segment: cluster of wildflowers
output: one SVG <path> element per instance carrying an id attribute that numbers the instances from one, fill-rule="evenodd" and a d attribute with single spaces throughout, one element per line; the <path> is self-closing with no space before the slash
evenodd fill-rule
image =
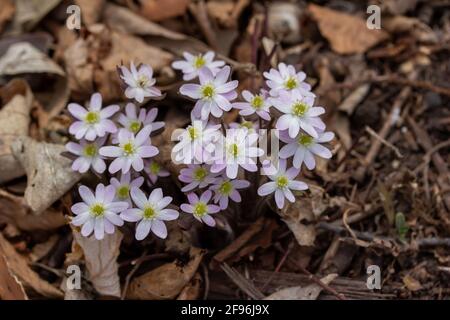
<path id="1" fill-rule="evenodd" d="M 184 60 L 173 62 L 172 67 L 182 72 L 184 80 L 191 81 L 180 86 L 180 93 L 195 102 L 191 114 L 191 125 L 175 131 L 173 138 L 176 142 L 172 150 L 172 160 L 182 167 L 178 179 L 184 184 L 181 191 L 186 193 L 186 202 L 180 205 L 180 210 L 212 228 L 216 223 L 213 215 L 228 208 L 231 203 L 240 203 L 243 198 L 241 194 L 245 189 L 255 188 L 262 199 L 273 195 L 278 208 L 284 208 L 286 200 L 295 202 L 295 192 L 308 189 L 307 184 L 297 179 L 303 166 L 312 171 L 316 164 L 315 157 L 329 158 L 333 155 L 323 144 L 331 141 L 334 137 L 333 132 L 326 132 L 325 124 L 320 118 L 326 109 L 315 105 L 315 96 L 307 82 L 305 73 L 296 71 L 294 67 L 280 62 L 277 68 L 263 73 L 266 79 L 265 86 L 253 92 L 246 90 L 242 91 L 242 101 L 237 101 L 238 80 L 230 80 L 231 68 L 222 61 L 216 60 L 213 51 L 197 55 L 183 53 Z M 90 169 L 100 174 L 105 173 L 116 175 L 110 178 L 110 185 L 99 184 L 94 193 L 85 186 L 78 188 L 83 202 L 74 204 L 72 210 L 75 215 L 71 223 L 81 227 L 82 234 L 87 237 L 93 232 L 97 239 L 102 239 L 105 233 L 111 233 L 125 222 L 136 222 L 136 239 L 142 240 L 151 232 L 162 239 L 168 235 L 164 221 L 178 219 L 178 211 L 169 207 L 173 199 L 164 195 L 161 188 L 154 188 L 157 178 L 171 175 L 154 158 L 160 151 L 152 145 L 150 135 L 164 127 L 164 122 L 155 122 L 158 110 L 139 107 L 132 102 L 127 103 L 121 112 L 118 104 L 103 108 L 101 95 L 95 92 L 86 108 L 74 103 L 69 104 L 68 110 L 76 120 L 68 130 L 79 142 L 69 142 L 66 146 L 68 151 L 79 157 L 73 162 L 72 169 L 84 173 Z M 147 65 L 135 66 L 132 62 L 130 68 L 120 66 L 120 76 L 126 85 L 125 96 L 141 104 L 146 99 L 162 96 L 156 87 L 152 68 Z M 273 128 L 276 133 L 271 140 L 280 139 L 281 150 L 273 147 L 269 151 L 261 143 L 261 136 Z M 223 116 L 233 109 L 239 110 L 240 121 L 226 124 Z M 253 187 L 249 181 L 252 175 L 267 175 L 267 181 Z M 148 186 L 152 192 L 147 196 L 142 190 Z"/>

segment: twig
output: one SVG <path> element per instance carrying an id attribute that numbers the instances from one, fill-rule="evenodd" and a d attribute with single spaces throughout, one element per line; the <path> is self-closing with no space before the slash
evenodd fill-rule
<path id="1" fill-rule="evenodd" d="M 213 49 L 217 50 L 218 46 L 216 40 L 216 36 L 211 25 L 206 8 L 204 1 L 200 0 L 197 4 L 191 3 L 188 7 L 190 12 L 194 17 L 199 25 L 201 30 L 203 33 L 208 43 Z"/>
<path id="2" fill-rule="evenodd" d="M 229 264 L 223 263 L 221 267 L 230 279 L 243 291 L 251 298 L 256 300 L 260 300 L 264 298 L 264 296 L 252 283 L 233 268 L 228 265 Z"/>
<path id="3" fill-rule="evenodd" d="M 288 248 L 283 255 L 281 259 L 276 267 L 274 271 L 271 275 L 263 285 L 261 289 L 264 290 L 267 286 L 272 280 L 273 279 L 275 274 L 278 273 L 285 262 L 287 260 L 288 256 L 294 247 L 294 242 L 291 241 L 288 247 Z"/>
<path id="4" fill-rule="evenodd" d="M 209 274 L 207 266 L 202 262 L 202 264 L 201 264 L 204 275 L 205 289 L 204 288 L 203 300 L 207 300 L 208 295 L 209 293 L 210 285 L 209 278 Z"/>
<path id="5" fill-rule="evenodd" d="M 375 138 L 380 140 L 381 142 L 382 143 L 394 151 L 398 158 L 402 158 L 403 156 L 397 147 L 396 147 L 385 139 L 379 136 L 374 130 L 367 126 L 366 125 L 365 129 L 367 132 Z"/>

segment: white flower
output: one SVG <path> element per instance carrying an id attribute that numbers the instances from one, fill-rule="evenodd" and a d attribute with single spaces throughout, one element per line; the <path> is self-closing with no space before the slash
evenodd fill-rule
<path id="1" fill-rule="evenodd" d="M 125 91 L 126 97 L 130 99 L 135 99 L 137 102 L 142 103 L 146 97 L 157 97 L 161 96 L 161 91 L 154 87 L 156 81 L 153 77 L 153 70 L 151 66 L 144 64 L 140 65 L 139 70 L 137 70 L 133 62 L 131 62 L 129 71 L 125 66 L 120 66 L 121 74 L 120 76 L 128 86 Z"/>
<path id="2" fill-rule="evenodd" d="M 291 203 L 295 202 L 295 197 L 291 190 L 305 190 L 309 187 L 303 182 L 294 180 L 297 175 L 299 174 L 300 170 L 296 168 L 292 167 L 286 170 L 286 160 L 279 160 L 279 167 L 277 173 L 273 175 L 268 175 L 271 181 L 264 184 L 260 186 L 257 192 L 259 196 L 265 196 L 275 192 L 275 200 L 278 208 L 281 209 L 283 208 L 285 203 L 284 199 L 287 198 Z"/>
<path id="3" fill-rule="evenodd" d="M 223 210 L 227 208 L 229 203 L 229 197 L 235 202 L 241 202 L 242 199 L 240 195 L 238 190 L 241 189 L 247 188 L 250 186 L 250 182 L 246 180 L 236 180 L 238 179 L 231 180 L 225 177 L 220 177 L 215 180 L 214 184 L 209 189 L 215 192 L 214 199 L 214 203 L 219 203 L 220 209 Z"/>
<path id="4" fill-rule="evenodd" d="M 157 181 L 159 176 L 160 177 L 165 177 L 170 176 L 170 172 L 165 169 L 157 162 L 153 160 L 147 161 L 144 167 L 144 170 L 147 174 L 150 180 L 150 182 L 153 186 Z"/>
<path id="5" fill-rule="evenodd" d="M 91 166 L 96 172 L 101 173 L 105 172 L 106 166 L 105 162 L 102 156 L 98 152 L 100 147 L 102 147 L 107 137 L 103 137 L 98 139 L 91 143 L 84 140 L 81 140 L 79 144 L 72 142 L 67 143 L 65 147 L 70 152 L 74 154 L 80 156 L 76 159 L 75 159 L 72 165 L 72 169 L 81 173 L 87 172 Z"/>
<path id="6" fill-rule="evenodd" d="M 130 197 L 130 192 L 131 188 L 136 187 L 138 188 L 142 186 L 144 179 L 142 176 L 135 179 L 131 181 L 131 176 L 130 172 L 125 174 L 121 173 L 120 182 L 116 177 L 111 178 L 110 182 L 112 186 L 114 186 L 116 194 L 115 199 L 119 201 L 125 201 L 129 203 L 129 207 L 133 206 L 132 205 Z"/>
<path id="7" fill-rule="evenodd" d="M 280 130 L 289 130 L 289 135 L 291 138 L 295 138 L 301 129 L 316 139 L 318 135 L 317 129 L 321 131 L 325 130 L 325 123 L 318 117 L 326 111 L 323 107 L 313 107 L 314 103 L 314 97 L 304 97 L 297 91 L 292 91 L 290 92 L 281 92 L 278 98 L 273 98 L 272 102 L 275 108 L 284 113 L 277 121 L 276 128 Z"/>
<path id="8" fill-rule="evenodd" d="M 79 193 L 83 201 L 75 204 L 71 207 L 71 211 L 76 215 L 71 222 L 74 226 L 82 226 L 81 233 L 83 236 L 87 237 L 94 231 L 95 238 L 99 240 L 103 239 L 104 233 L 111 234 L 115 232 L 115 226 L 122 226 L 124 223 L 118 214 L 128 208 L 128 202 L 114 202 L 115 191 L 113 186 L 110 185 L 106 187 L 102 184 L 96 186 L 95 196 L 90 189 L 85 186 L 79 186 Z"/>
<path id="9" fill-rule="evenodd" d="M 222 117 L 224 111 L 230 111 L 232 106 L 230 101 L 235 99 L 237 96 L 236 89 L 238 85 L 238 81 L 234 80 L 227 83 L 231 70 L 229 66 L 226 66 L 215 75 L 207 68 L 202 68 L 199 72 L 199 78 L 200 84 L 185 84 L 180 87 L 180 93 L 189 96 L 190 98 L 198 100 L 192 112 L 195 117 L 201 117 L 202 120 L 207 120 L 210 114 L 217 118 Z"/>
<path id="10" fill-rule="evenodd" d="M 263 73 L 264 77 L 269 80 L 266 81 L 267 85 L 271 88 L 270 93 L 271 96 L 277 96 L 282 91 L 289 91 L 296 90 L 304 96 L 315 96 L 311 91 L 311 86 L 304 81 L 306 78 L 306 74 L 301 71 L 297 73 L 294 67 L 291 65 L 286 66 L 283 62 L 278 65 L 278 70 L 273 68 L 268 72 Z"/>
<path id="11" fill-rule="evenodd" d="M 242 110 L 238 113 L 243 116 L 248 116 L 256 113 L 258 116 L 267 121 L 270 121 L 269 109 L 271 105 L 270 101 L 268 98 L 267 91 L 263 89 L 259 94 L 255 95 L 245 89 L 242 93 L 243 98 L 248 102 L 239 102 L 233 103 L 233 107 Z"/>
<path id="12" fill-rule="evenodd" d="M 208 68 L 214 75 L 225 65 L 225 61 L 213 61 L 215 53 L 211 51 L 209 51 L 203 55 L 201 54 L 195 55 L 195 56 L 187 52 L 183 53 L 185 60 L 176 61 L 172 63 L 172 68 L 183 71 L 183 80 L 188 81 L 198 77 L 200 69 L 204 67 Z"/>
<path id="13" fill-rule="evenodd" d="M 280 139 L 287 144 L 281 148 L 279 154 L 280 158 L 286 159 L 294 155 L 293 162 L 294 167 L 300 169 L 303 162 L 309 170 L 315 169 L 315 160 L 314 155 L 327 159 L 332 157 L 330 150 L 320 144 L 331 141 L 334 137 L 334 133 L 330 132 L 322 132 L 318 134 L 318 138 L 314 138 L 301 132 L 295 139 L 290 138 L 286 131 L 280 132 Z"/>
<path id="14" fill-rule="evenodd" d="M 125 114 L 121 113 L 118 117 L 118 122 L 125 128 L 132 133 L 137 134 L 141 128 L 146 126 L 151 125 L 152 132 L 164 127 L 164 122 L 154 122 L 157 116 L 158 112 L 158 108 L 153 108 L 147 112 L 145 108 L 139 108 L 139 114 L 137 113 L 137 109 L 136 105 L 132 103 L 128 103 L 125 108 Z"/>
<path id="15" fill-rule="evenodd" d="M 204 188 L 214 182 L 216 177 L 219 174 L 215 174 L 210 171 L 210 165 L 188 165 L 188 168 L 184 168 L 180 170 L 180 174 L 178 178 L 181 181 L 188 184 L 181 189 L 182 192 L 186 192 L 191 191 L 198 187 L 199 188 Z"/>
<path id="16" fill-rule="evenodd" d="M 211 168 L 212 173 L 216 173 L 225 169 L 226 174 L 228 178 L 233 179 L 237 177 L 239 167 L 241 167 L 248 171 L 253 172 L 257 172 L 256 158 L 263 155 L 263 150 L 257 147 L 258 133 L 251 133 L 246 129 L 229 129 L 226 133 L 226 137 L 219 141 L 219 145 L 216 149 L 215 155 L 213 159 L 214 163 Z"/>
<path id="17" fill-rule="evenodd" d="M 131 197 L 138 208 L 132 208 L 122 212 L 121 217 L 124 221 L 135 222 L 139 221 L 136 228 L 136 232 L 135 236 L 137 240 L 143 240 L 149 234 L 150 230 L 158 237 L 164 239 L 167 237 L 167 229 L 164 221 L 169 221 L 177 219 L 179 215 L 178 211 L 166 208 L 172 201 L 172 197 L 168 196 L 164 197 L 161 188 L 154 189 L 151 193 L 148 198 L 145 195 L 139 188 L 131 188 Z"/>
<path id="18" fill-rule="evenodd" d="M 213 227 L 216 223 L 214 219 L 211 215 L 220 211 L 220 207 L 212 204 L 208 204 L 212 197 L 212 193 L 210 190 L 206 190 L 199 198 L 194 192 L 188 194 L 187 196 L 189 203 L 183 203 L 180 207 L 184 212 L 188 213 L 193 214 L 194 218 L 201 222 L 205 223 L 209 226 Z"/>

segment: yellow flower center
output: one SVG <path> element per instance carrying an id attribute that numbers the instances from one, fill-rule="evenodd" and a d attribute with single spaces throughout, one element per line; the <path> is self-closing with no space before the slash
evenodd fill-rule
<path id="1" fill-rule="evenodd" d="M 146 207 L 145 208 L 143 211 L 143 215 L 144 219 L 151 219 L 155 218 L 156 214 L 156 212 L 154 208 L 150 206 Z"/>
<path id="2" fill-rule="evenodd" d="M 251 102 L 251 106 L 255 109 L 257 110 L 261 109 L 264 103 L 264 99 L 259 95 L 255 95 Z"/>
<path id="3" fill-rule="evenodd" d="M 204 180 L 207 175 L 207 172 L 205 168 L 199 167 L 194 172 L 193 176 L 195 180 L 200 181 L 200 182 Z"/>
<path id="4" fill-rule="evenodd" d="M 104 215 L 105 211 L 105 209 L 103 205 L 99 204 L 94 204 L 96 205 L 91 206 L 90 211 L 91 215 L 95 217 L 100 217 Z"/>
<path id="5" fill-rule="evenodd" d="M 302 102 L 296 102 L 292 107 L 292 114 L 294 114 L 296 116 L 301 117 L 305 115 L 309 108 L 309 107 L 306 103 Z"/>
<path id="6" fill-rule="evenodd" d="M 285 82 L 285 84 L 284 84 L 286 89 L 291 90 L 296 88 L 297 86 L 297 79 L 293 77 L 289 77 Z"/>
<path id="7" fill-rule="evenodd" d="M 212 99 L 213 98 L 215 94 L 215 90 L 213 85 L 209 84 L 203 86 L 201 90 L 203 97 L 204 98 L 208 99 Z"/>
<path id="8" fill-rule="evenodd" d="M 122 200 L 127 199 L 129 196 L 129 186 L 127 185 L 123 185 L 119 187 L 116 192 L 118 198 Z"/>
<path id="9" fill-rule="evenodd" d="M 246 129 L 251 130 L 253 129 L 253 123 L 250 121 L 246 121 L 242 122 L 240 126 L 244 128 L 248 128 Z"/>
<path id="10" fill-rule="evenodd" d="M 133 143 L 131 142 L 129 142 L 123 145 L 124 154 L 127 156 L 129 156 L 135 153 L 135 147 Z"/>
<path id="11" fill-rule="evenodd" d="M 276 183 L 278 188 L 282 189 L 286 187 L 287 187 L 289 181 L 286 176 L 281 176 L 277 178 Z"/>
<path id="12" fill-rule="evenodd" d="M 83 152 L 85 156 L 89 157 L 93 157 L 97 155 L 97 146 L 94 144 L 88 144 L 86 145 L 85 146 Z"/>
<path id="13" fill-rule="evenodd" d="M 207 214 L 207 207 L 206 203 L 198 201 L 194 206 L 194 208 L 193 212 L 196 216 L 201 217 Z"/>
<path id="14" fill-rule="evenodd" d="M 230 145 L 228 149 L 230 154 L 235 158 L 236 158 L 239 152 L 239 148 L 237 144 L 235 143 L 234 143 Z"/>
<path id="15" fill-rule="evenodd" d="M 161 167 L 159 163 L 153 161 L 152 163 L 151 161 L 150 167 L 150 169 L 149 167 L 151 173 L 155 175 L 157 175 L 160 171 Z"/>
<path id="16" fill-rule="evenodd" d="M 313 142 L 313 138 L 311 136 L 304 134 L 300 134 L 299 139 L 298 137 L 298 142 L 300 145 L 307 146 L 311 145 Z"/>
<path id="17" fill-rule="evenodd" d="M 194 139 L 198 138 L 198 133 L 196 128 L 192 126 L 191 126 L 187 128 L 189 135 L 191 139 L 192 140 L 196 140 Z"/>
<path id="18" fill-rule="evenodd" d="M 136 134 L 140 129 L 141 127 L 141 123 L 138 121 L 132 121 L 129 125 L 129 130 L 134 133 Z"/>
<path id="19" fill-rule="evenodd" d="M 198 69 L 202 68 L 206 63 L 206 61 L 203 57 L 202 55 L 199 55 L 195 57 L 194 64 L 195 68 Z"/>
<path id="20" fill-rule="evenodd" d="M 91 111 L 86 114 L 85 121 L 86 122 L 89 124 L 95 124 L 99 122 L 100 118 L 100 117 L 98 113 L 99 112 Z"/>
<path id="21" fill-rule="evenodd" d="M 230 181 L 226 181 L 222 183 L 219 188 L 219 192 L 224 195 L 228 195 L 232 192 L 233 188 L 233 186 L 231 182 Z"/>
<path id="22" fill-rule="evenodd" d="M 137 85 L 141 88 L 145 88 L 149 81 L 149 80 L 146 75 L 141 75 L 137 80 Z"/>

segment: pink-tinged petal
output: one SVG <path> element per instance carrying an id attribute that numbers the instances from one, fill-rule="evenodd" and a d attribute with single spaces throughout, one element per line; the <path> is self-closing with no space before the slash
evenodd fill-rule
<path id="1" fill-rule="evenodd" d="M 287 161 L 284 159 L 280 159 L 279 162 L 279 170 L 277 170 L 281 173 L 284 173 L 286 171 Z"/>
<path id="2" fill-rule="evenodd" d="M 291 115 L 287 114 L 283 115 L 278 119 L 278 120 L 276 124 L 277 129 L 282 130 L 290 129 L 288 128 L 290 127 L 292 120 L 293 120 Z"/>
<path id="3" fill-rule="evenodd" d="M 96 199 L 92 191 L 87 187 L 83 185 L 79 187 L 79 193 L 83 201 L 88 205 L 90 205 L 96 202 Z"/>
<path id="4" fill-rule="evenodd" d="M 97 158 L 93 160 L 92 164 L 93 168 L 96 172 L 101 174 L 102 173 L 106 170 L 106 166 L 105 162 L 101 159 L 99 158 Z"/>
<path id="5" fill-rule="evenodd" d="M 158 204 L 163 198 L 163 193 L 161 188 L 157 188 L 152 191 L 149 197 L 148 201 L 154 204 L 158 205 Z M 168 198 L 170 198 L 169 196 Z"/>
<path id="6" fill-rule="evenodd" d="M 298 134 L 300 130 L 300 123 L 299 125 L 298 121 L 292 121 L 290 122 L 289 131 L 289 135 L 291 138 L 295 138 Z"/>
<path id="7" fill-rule="evenodd" d="M 275 200 L 276 204 L 279 209 L 282 209 L 284 206 L 285 199 L 284 194 L 281 190 L 277 189 L 275 192 Z"/>
<path id="8" fill-rule="evenodd" d="M 183 192 L 187 192 L 192 190 L 196 188 L 199 184 L 197 181 L 194 181 L 185 186 L 180 190 Z"/>
<path id="9" fill-rule="evenodd" d="M 285 174 L 288 179 L 291 180 L 298 176 L 299 172 L 300 174 L 300 169 L 293 167 L 292 167 L 288 169 Z"/>
<path id="10" fill-rule="evenodd" d="M 292 191 L 286 188 L 287 189 L 283 189 L 283 193 L 286 199 L 287 198 L 291 203 L 295 202 L 295 197 L 292 192 Z"/>
<path id="11" fill-rule="evenodd" d="M 233 201 L 237 202 L 241 202 L 242 200 L 242 199 L 238 191 L 237 190 L 233 190 L 231 194 L 230 193 L 230 197 Z"/>
<path id="12" fill-rule="evenodd" d="M 71 211 L 76 215 L 82 214 L 89 211 L 89 207 L 83 202 L 80 202 L 75 204 L 71 207 Z"/>
<path id="13" fill-rule="evenodd" d="M 124 222 L 118 214 L 111 212 L 106 212 L 105 215 L 107 220 L 113 224 L 117 226 L 121 226 L 124 225 Z"/>
<path id="14" fill-rule="evenodd" d="M 325 113 L 325 109 L 322 107 L 313 107 L 308 110 L 307 115 L 310 117 L 316 117 Z"/>
<path id="15" fill-rule="evenodd" d="M 217 103 L 213 102 L 211 102 L 211 114 L 216 118 L 221 118 L 223 114 L 223 109 L 218 106 Z"/>
<path id="16" fill-rule="evenodd" d="M 199 70 L 199 80 L 202 85 L 203 85 L 213 80 L 214 76 L 209 68 L 205 67 L 204 67 Z"/>
<path id="17" fill-rule="evenodd" d="M 175 69 L 178 70 L 183 70 L 188 68 L 192 66 L 187 62 L 183 60 L 178 60 L 180 61 L 174 61 L 171 66 Z"/>
<path id="18" fill-rule="evenodd" d="M 308 150 L 306 150 L 305 153 L 304 162 L 306 166 L 309 170 L 313 170 L 315 167 L 316 162 L 315 161 L 313 154 Z"/>
<path id="19" fill-rule="evenodd" d="M 107 107 L 106 107 L 100 111 L 100 117 L 103 119 L 108 118 L 115 114 L 121 108 L 117 105 L 111 105 Z"/>
<path id="20" fill-rule="evenodd" d="M 104 203 L 111 203 L 115 197 L 116 190 L 114 186 L 113 185 L 109 185 L 105 188 L 104 193 Z"/>
<path id="21" fill-rule="evenodd" d="M 158 215 L 158 219 L 168 221 L 174 220 L 178 218 L 179 216 L 179 212 L 173 209 L 162 209 Z"/>
<path id="22" fill-rule="evenodd" d="M 113 202 L 105 206 L 108 211 L 116 212 L 119 213 L 124 211 L 128 209 L 129 206 L 128 202 L 122 201 L 118 202 Z"/>
<path id="23" fill-rule="evenodd" d="M 153 77 L 153 71 L 152 67 L 146 64 L 144 64 L 140 66 L 138 73 L 140 74 L 144 74 L 148 79 L 152 79 Z"/>
<path id="24" fill-rule="evenodd" d="M 72 116 L 76 118 L 76 119 L 83 120 L 85 117 L 88 111 L 85 108 L 78 104 L 74 103 L 70 103 L 68 106 L 68 109 Z"/>
<path id="25" fill-rule="evenodd" d="M 109 172 L 113 174 L 117 172 L 122 169 L 126 161 L 124 158 L 117 158 L 113 160 L 109 167 Z"/>
<path id="26" fill-rule="evenodd" d="M 85 212 L 79 215 L 74 217 L 71 221 L 72 225 L 76 226 L 80 226 L 84 224 L 90 219 L 90 215 L 89 212 Z"/>
<path id="27" fill-rule="evenodd" d="M 72 164 L 72 170 L 77 171 L 81 173 L 84 173 L 88 171 L 91 163 L 90 160 L 87 159 L 82 157 L 78 157 L 80 158 L 75 159 L 73 163 Z"/>
<path id="28" fill-rule="evenodd" d="M 226 83 L 227 79 L 228 80 L 231 70 L 230 66 L 226 65 L 228 66 L 223 67 L 216 75 L 214 82 L 217 85 L 215 86 L 219 86 L 222 84 Z"/>
<path id="29" fill-rule="evenodd" d="M 94 232 L 95 238 L 98 240 L 102 240 L 104 237 L 104 220 L 101 218 L 97 218 L 96 220 L 95 218 Z"/>
<path id="30" fill-rule="evenodd" d="M 150 220 L 141 220 L 137 225 L 136 232 L 135 236 L 138 241 L 142 240 L 147 237 L 150 231 L 152 225 L 152 221 Z"/>
<path id="31" fill-rule="evenodd" d="M 70 142 L 65 145 L 66 150 L 67 150 L 72 153 L 76 155 L 81 155 L 83 152 L 83 147 L 79 144 L 72 142 Z"/>
<path id="32" fill-rule="evenodd" d="M 279 152 L 279 156 L 284 159 L 286 159 L 294 155 L 298 147 L 297 145 L 293 143 L 289 143 L 281 148 Z"/>
<path id="33" fill-rule="evenodd" d="M 166 196 L 159 200 L 158 199 L 156 205 L 157 203 L 158 208 L 162 209 L 168 206 L 172 201 L 172 197 L 168 196 Z"/>
<path id="34" fill-rule="evenodd" d="M 198 196 L 196 195 L 198 194 L 196 194 L 192 192 L 193 193 L 189 193 L 187 196 L 189 203 L 194 204 L 198 202 L 199 200 Z"/>
<path id="35" fill-rule="evenodd" d="M 305 157 L 306 149 L 302 148 L 298 148 L 295 154 L 293 159 L 293 163 L 294 167 L 300 169 Z"/>
<path id="36" fill-rule="evenodd" d="M 200 201 L 206 203 L 208 203 L 210 200 L 212 196 L 212 192 L 209 190 L 205 191 L 200 197 Z"/>
<path id="37" fill-rule="evenodd" d="M 138 157 L 133 160 L 129 159 L 130 162 L 131 160 L 131 164 L 134 170 L 138 172 L 142 171 L 144 168 L 144 163 L 142 158 Z M 123 171 L 126 172 L 128 172 L 128 170 Z"/>
<path id="38" fill-rule="evenodd" d="M 246 180 L 233 180 L 231 182 L 236 189 L 241 189 L 246 188 L 250 186 L 250 182 Z"/>
<path id="39" fill-rule="evenodd" d="M 89 106 L 90 110 L 96 111 L 100 111 L 100 110 L 102 106 L 102 97 L 100 93 L 94 93 L 91 97 L 90 101 L 90 105 Z"/>
<path id="40" fill-rule="evenodd" d="M 207 225 L 211 227 L 214 227 L 216 224 L 215 220 L 209 215 L 205 215 L 201 217 L 201 220 Z"/>
<path id="41" fill-rule="evenodd" d="M 309 149 L 310 151 L 315 154 L 323 158 L 328 159 L 332 157 L 332 154 L 330 150 L 323 146 L 319 144 L 314 144 L 309 147 Z"/>
<path id="42" fill-rule="evenodd" d="M 276 183 L 272 181 L 264 184 L 259 187 L 257 192 L 259 196 L 265 196 L 272 193 L 276 190 Z"/>
<path id="43" fill-rule="evenodd" d="M 135 179 L 130 183 L 130 187 L 133 188 L 131 187 L 136 187 L 138 188 L 142 186 L 145 180 L 144 177 L 139 177 Z"/>
<path id="44" fill-rule="evenodd" d="M 121 156 L 123 152 L 122 148 L 115 146 L 104 146 L 99 149 L 99 154 L 106 157 L 119 157 Z"/>
<path id="45" fill-rule="evenodd" d="M 95 197 L 97 201 L 103 203 L 104 201 L 105 192 L 105 188 L 104 184 L 101 183 L 97 185 L 95 191 Z"/>
<path id="46" fill-rule="evenodd" d="M 115 230 L 115 226 L 107 219 L 104 219 L 104 230 L 106 234 L 113 234 Z"/>
<path id="47" fill-rule="evenodd" d="M 200 99 L 201 97 L 201 86 L 196 84 L 185 84 L 180 87 L 180 93 L 193 99 Z"/>
<path id="48" fill-rule="evenodd" d="M 288 183 L 288 187 L 293 190 L 299 191 L 306 190 L 308 189 L 308 185 L 306 183 L 299 181 L 293 180 L 295 181 L 291 181 Z"/>
<path id="49" fill-rule="evenodd" d="M 158 109 L 156 108 L 151 108 L 153 109 L 149 110 L 144 120 L 147 123 L 152 123 L 156 118 L 158 113 Z"/>
<path id="50" fill-rule="evenodd" d="M 110 184 L 114 186 L 116 189 L 121 185 L 118 179 L 114 177 L 110 179 Z"/>
<path id="51" fill-rule="evenodd" d="M 185 212 L 187 213 L 191 213 L 192 214 L 194 209 L 192 205 L 188 204 L 181 204 L 180 209 Z"/>
<path id="52" fill-rule="evenodd" d="M 234 163 L 231 163 L 226 166 L 226 173 L 227 177 L 231 179 L 235 179 L 237 176 L 238 172 L 238 168 L 239 168 L 238 164 Z"/>
<path id="53" fill-rule="evenodd" d="M 247 111 L 250 110 L 248 111 L 253 111 L 253 109 L 251 107 L 249 103 L 245 102 L 236 102 L 232 104 L 232 107 L 236 109 L 241 109 L 241 110 L 243 109 Z"/>
<path id="54" fill-rule="evenodd" d="M 87 131 L 85 135 L 86 140 L 93 141 L 94 141 L 97 136 L 96 130 L 92 127 L 88 127 Z"/>
<path id="55" fill-rule="evenodd" d="M 151 229 L 153 233 L 157 236 L 162 239 L 165 239 L 167 236 L 167 229 L 163 221 L 161 221 L 156 219 L 152 221 Z"/>
<path id="56" fill-rule="evenodd" d="M 124 211 L 120 214 L 120 217 L 125 221 L 132 222 L 136 222 L 141 220 L 143 214 L 141 209 L 133 208 L 132 209 L 128 209 Z"/>
<path id="57" fill-rule="evenodd" d="M 232 106 L 230 102 L 224 97 L 221 95 L 217 95 L 214 99 L 214 100 L 219 107 L 225 111 L 227 111 L 231 110 Z"/>
<path id="58" fill-rule="evenodd" d="M 152 130 L 152 129 L 151 125 L 147 125 L 143 129 L 142 128 L 136 136 L 135 140 L 135 144 L 138 146 L 142 146 L 145 142 L 147 142 L 149 137 Z"/>
<path id="59" fill-rule="evenodd" d="M 127 87 L 125 90 L 125 96 L 129 99 L 134 99 L 136 97 L 137 89 L 133 87 Z M 139 101 L 137 102 L 141 102 L 143 101 Z"/>
<path id="60" fill-rule="evenodd" d="M 73 135 L 76 135 L 77 139 L 81 139 L 84 135 L 87 129 L 87 127 L 83 121 L 74 121 L 69 128 L 69 133 Z"/>
<path id="61" fill-rule="evenodd" d="M 122 169 L 122 173 L 128 173 L 130 171 L 131 167 L 134 162 L 140 160 L 138 159 L 134 160 L 129 158 L 125 158 L 124 161 Z M 142 162 L 142 169 L 143 167 L 143 163 L 142 159 L 140 159 Z M 139 166 L 139 163 L 137 163 L 136 166 Z M 143 169 L 139 170 L 140 171 Z"/>
<path id="62" fill-rule="evenodd" d="M 228 196 L 220 196 L 219 194 L 217 200 L 218 198 L 219 202 L 220 210 L 224 210 L 228 207 L 229 201 Z M 212 213 L 211 211 L 210 213 Z M 209 210 L 208 211 L 209 213 Z"/>
<path id="63" fill-rule="evenodd" d="M 146 158 L 153 157 L 159 153 L 159 149 L 154 146 L 141 146 L 138 151 L 139 156 L 143 158 Z"/>
<path id="64" fill-rule="evenodd" d="M 219 212 L 221 210 L 219 206 L 215 205 L 214 205 L 210 204 L 212 205 L 207 205 L 207 209 L 209 214 L 213 214 Z"/>
<path id="65" fill-rule="evenodd" d="M 328 142 L 334 139 L 334 135 L 335 136 L 333 132 L 323 132 L 325 133 L 320 134 L 316 141 L 320 143 Z"/>
<path id="66" fill-rule="evenodd" d="M 93 232 L 94 228 L 95 220 L 91 218 L 92 219 L 87 220 L 86 223 L 84 223 L 81 229 L 81 234 L 85 237 L 87 237 Z"/>
<path id="67" fill-rule="evenodd" d="M 271 119 L 270 114 L 266 111 L 257 111 L 256 113 L 263 119 L 267 121 L 270 121 Z"/>
<path id="68" fill-rule="evenodd" d="M 318 137 L 318 133 L 317 132 L 312 125 L 303 121 L 302 121 L 300 125 L 303 130 L 314 138 L 316 138 Z M 290 136 L 292 137 L 291 133 Z"/>
<path id="69" fill-rule="evenodd" d="M 219 94 L 226 93 L 231 91 L 237 88 L 239 83 L 237 80 L 233 80 L 233 81 L 228 82 L 221 85 L 216 88 L 216 92 Z"/>
<path id="70" fill-rule="evenodd" d="M 258 169 L 257 165 L 254 163 L 242 163 L 241 166 L 247 171 L 252 172 L 256 172 Z M 247 159 L 247 161 L 251 161 L 251 159 Z"/>
<path id="71" fill-rule="evenodd" d="M 116 133 L 117 132 L 117 128 L 113 121 L 112 121 L 108 119 L 103 119 L 100 124 L 103 130 L 106 132 L 112 133 Z"/>
<path id="72" fill-rule="evenodd" d="M 252 102 L 250 101 L 252 100 L 254 96 L 251 92 L 247 90 L 243 90 L 241 94 L 242 94 L 243 98 L 248 102 Z"/>
<path id="73" fill-rule="evenodd" d="M 130 191 L 131 197 L 134 202 L 139 208 L 144 209 L 148 202 L 146 196 L 142 190 L 138 188 L 131 188 L 131 193 Z"/>
<path id="74" fill-rule="evenodd" d="M 126 129 L 120 129 L 118 133 L 118 138 L 119 142 L 123 144 L 128 142 L 129 140 L 133 138 L 133 134 L 129 131 Z"/>

